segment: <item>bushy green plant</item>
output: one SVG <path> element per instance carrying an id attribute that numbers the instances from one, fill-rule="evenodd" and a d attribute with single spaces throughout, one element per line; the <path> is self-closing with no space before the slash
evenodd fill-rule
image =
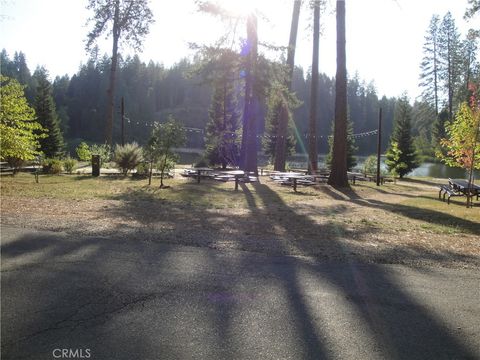
<path id="1" fill-rule="evenodd" d="M 71 174 L 73 171 L 77 163 L 78 162 L 74 159 L 70 157 L 68 157 L 63 161 L 63 165 L 65 170 L 68 174 Z"/>
<path id="2" fill-rule="evenodd" d="M 387 158 L 385 162 L 388 168 L 388 171 L 395 177 L 399 177 L 401 178 L 410 171 L 408 166 L 406 162 L 402 161 L 402 152 L 399 148 L 397 142 L 392 142 L 390 148 L 388 149 L 386 154 Z"/>
<path id="3" fill-rule="evenodd" d="M 112 150 L 110 146 L 106 144 L 95 144 L 91 146 L 90 147 L 90 151 L 91 155 L 99 155 L 100 157 L 100 164 L 102 165 L 111 161 L 112 159 Z"/>
<path id="4" fill-rule="evenodd" d="M 395 176 L 402 178 L 412 170 L 419 166 L 416 153 L 413 144 L 413 139 L 411 135 L 411 125 L 412 111 L 407 97 L 405 96 L 399 99 L 395 106 L 394 127 L 390 140 L 390 146 L 386 153 L 386 160 L 385 162 L 390 172 Z"/>
<path id="5" fill-rule="evenodd" d="M 363 170 L 364 174 L 368 174 L 373 175 L 371 174 L 376 174 L 377 170 L 377 156 L 375 155 L 371 155 L 367 157 L 363 165 Z"/>
<path id="6" fill-rule="evenodd" d="M 178 161 L 178 157 L 170 157 L 163 161 L 160 161 L 157 165 L 157 167 L 162 168 L 163 168 L 163 171 L 167 177 L 171 177 L 169 173 L 170 171 L 174 169 L 177 161 Z"/>
<path id="7" fill-rule="evenodd" d="M 147 162 L 141 162 L 136 166 L 137 174 L 140 175 L 148 175 L 150 171 L 150 164 Z"/>
<path id="8" fill-rule="evenodd" d="M 13 169 L 13 175 L 16 175 L 22 166 L 24 166 L 25 162 L 26 161 L 18 157 L 6 157 L 5 159 L 9 166 L 10 167 Z"/>
<path id="9" fill-rule="evenodd" d="M 170 116 L 165 124 L 155 124 L 150 138 L 147 144 L 146 149 L 147 157 L 151 163 L 158 163 L 160 174 L 160 188 L 164 188 L 163 180 L 169 161 L 176 161 L 177 156 L 173 152 L 172 148 L 181 146 L 186 142 L 185 130 L 183 126 L 177 122 L 176 122 L 174 118 Z M 149 177 L 149 186 L 151 183 L 151 177 Z"/>
<path id="10" fill-rule="evenodd" d="M 117 145 L 115 149 L 113 160 L 117 166 L 122 172 L 125 175 L 131 170 L 135 169 L 140 162 L 141 162 L 143 158 L 142 154 L 142 150 L 136 142 L 123 145 Z"/>
<path id="11" fill-rule="evenodd" d="M 85 142 L 81 142 L 78 146 L 75 151 L 76 151 L 77 156 L 80 161 L 90 161 L 91 159 L 91 155 L 92 155 L 89 147 Z"/>
<path id="12" fill-rule="evenodd" d="M 48 159 L 43 160 L 42 165 L 43 172 L 47 174 L 60 174 L 63 170 L 63 163 L 61 160 L 57 159 L 52 159 L 46 158 Z"/>

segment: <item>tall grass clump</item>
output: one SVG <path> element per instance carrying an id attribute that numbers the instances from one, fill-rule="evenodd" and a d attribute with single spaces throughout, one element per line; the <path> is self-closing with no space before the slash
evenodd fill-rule
<path id="1" fill-rule="evenodd" d="M 142 150 L 140 146 L 135 142 L 122 145 L 116 145 L 113 160 L 116 165 L 122 172 L 125 175 L 130 171 L 134 169 L 142 162 L 143 158 Z"/>

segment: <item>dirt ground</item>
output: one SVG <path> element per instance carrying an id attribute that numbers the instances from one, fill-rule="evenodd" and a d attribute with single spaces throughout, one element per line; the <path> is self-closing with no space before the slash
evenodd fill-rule
<path id="1" fill-rule="evenodd" d="M 193 201 L 169 201 L 158 196 L 159 192 L 175 191 L 174 187 L 162 190 L 142 188 L 142 197 L 137 192 L 113 199 L 64 199 L 52 197 L 34 198 L 2 194 L 1 209 L 1 225 L 5 225 L 66 232 L 76 236 L 96 236 L 114 238 L 126 238 L 136 241 L 163 242 L 220 249 L 235 249 L 273 254 L 285 254 L 299 256 L 312 256 L 327 261 L 351 261 L 408 264 L 414 266 L 425 264 L 452 267 L 480 267 L 480 222 L 477 217 L 464 218 L 451 211 L 462 206 L 456 203 L 448 205 L 435 199 L 439 192 L 430 183 L 416 182 L 376 188 L 368 185 L 356 185 L 350 190 L 340 191 L 326 185 L 319 185 L 314 188 L 301 188 L 297 195 L 292 190 L 262 179 L 261 183 L 242 184 L 239 195 L 228 204 L 229 189 L 225 190 L 227 198 L 227 206 L 200 206 Z M 239 196 L 245 199 L 245 206 L 236 203 Z M 478 206 L 466 214 L 480 212 Z M 206 181 L 203 186 L 215 186 Z"/>

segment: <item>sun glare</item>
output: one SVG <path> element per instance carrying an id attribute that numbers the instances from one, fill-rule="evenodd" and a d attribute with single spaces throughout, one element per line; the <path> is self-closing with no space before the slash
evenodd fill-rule
<path id="1" fill-rule="evenodd" d="M 226 10 L 234 15 L 245 17 L 249 15 L 250 13 L 255 12 L 258 2 L 258 0 L 222 0 L 220 3 Z"/>

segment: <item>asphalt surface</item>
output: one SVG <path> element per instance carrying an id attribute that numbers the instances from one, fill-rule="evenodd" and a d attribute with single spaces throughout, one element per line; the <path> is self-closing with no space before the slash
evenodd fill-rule
<path id="1" fill-rule="evenodd" d="M 135 241 L 127 239 L 75 238 L 70 235 L 3 227 L 1 252 L 1 333 L 2 359 L 45 359 L 68 358 L 111 359 L 458 359 L 480 359 L 480 269 L 416 268 L 388 265 L 319 262 L 311 258 L 269 256 L 241 251 L 229 252 Z"/>

